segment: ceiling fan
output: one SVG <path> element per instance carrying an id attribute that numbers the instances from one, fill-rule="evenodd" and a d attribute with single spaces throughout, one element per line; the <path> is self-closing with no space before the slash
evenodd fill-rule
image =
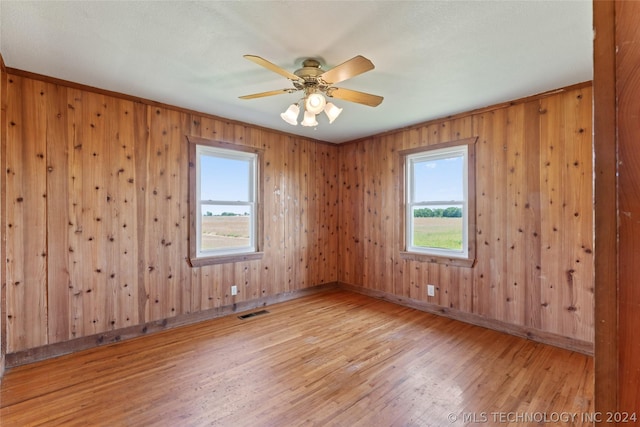
<path id="1" fill-rule="evenodd" d="M 330 102 L 326 103 L 325 96 L 374 107 L 382 103 L 383 97 L 353 90 L 332 86 L 336 84 L 376 68 L 369 59 L 359 55 L 327 71 L 322 70 L 320 62 L 311 58 L 303 61 L 302 67 L 292 73 L 258 56 L 252 55 L 244 55 L 245 58 L 287 78 L 293 83 L 293 88 L 282 89 L 242 96 L 241 99 L 251 99 L 300 91 L 304 91 L 304 97 L 297 103 L 291 104 L 281 116 L 288 124 L 297 125 L 297 119 L 300 109 L 298 104 L 302 101 L 305 111 L 302 126 L 317 126 L 316 115 L 324 111 L 331 124 L 343 110 Z"/>

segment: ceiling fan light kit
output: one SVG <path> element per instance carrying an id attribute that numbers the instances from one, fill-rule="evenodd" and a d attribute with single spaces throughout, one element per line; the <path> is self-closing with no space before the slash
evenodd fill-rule
<path id="1" fill-rule="evenodd" d="M 286 122 L 292 125 L 297 125 L 297 119 L 299 112 L 299 106 L 296 104 L 291 104 L 287 110 L 281 114 L 282 119 Z"/>
<path id="2" fill-rule="evenodd" d="M 323 111 L 326 104 L 325 98 L 319 93 L 310 93 L 305 100 L 305 110 L 312 113 L 316 115 Z"/>
<path id="3" fill-rule="evenodd" d="M 315 114 L 309 111 L 305 111 L 304 114 L 304 118 L 300 125 L 304 126 L 311 127 L 319 125 L 318 124 Z"/>
<path id="4" fill-rule="evenodd" d="M 304 118 L 300 125 L 310 127 L 319 125 L 318 124 L 316 116 L 324 111 L 328 119 L 330 124 L 339 116 L 343 109 L 336 106 L 332 103 L 327 103 L 323 95 L 318 93 L 312 93 L 304 99 L 304 109 L 305 107 Z M 281 118 L 286 122 L 294 126 L 298 124 L 297 120 L 300 110 L 299 104 L 291 104 L 286 111 L 280 114 Z"/>
<path id="5" fill-rule="evenodd" d="M 297 125 L 297 119 L 300 112 L 300 102 L 304 108 L 304 117 L 300 125 L 311 127 L 319 125 L 315 117 L 324 111 L 331 124 L 339 116 L 343 109 L 336 106 L 332 102 L 327 102 L 325 96 L 344 100 L 374 107 L 382 103 L 383 97 L 362 92 L 342 88 L 334 87 L 333 84 L 338 83 L 373 69 L 374 65 L 370 60 L 359 55 L 327 71 L 322 70 L 318 61 L 313 59 L 304 60 L 301 68 L 291 73 L 258 56 L 252 55 L 244 55 L 245 58 L 285 77 L 292 81 L 294 88 L 290 88 L 240 96 L 241 99 L 251 99 L 287 93 L 291 93 L 302 90 L 306 96 L 297 103 L 291 104 L 286 111 L 280 114 L 283 120 L 292 125 Z"/>
<path id="6" fill-rule="evenodd" d="M 324 110 L 326 115 L 327 115 L 330 124 L 339 116 L 343 109 L 336 106 L 332 103 L 331 102 L 327 103 Z"/>

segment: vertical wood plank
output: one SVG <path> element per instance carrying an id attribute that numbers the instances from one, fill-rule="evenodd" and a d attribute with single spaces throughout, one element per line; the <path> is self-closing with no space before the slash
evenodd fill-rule
<path id="1" fill-rule="evenodd" d="M 284 226 L 285 214 L 285 192 L 286 184 L 284 175 L 285 155 L 285 149 L 278 149 L 280 142 L 272 134 L 263 139 L 263 147 L 265 151 L 263 192 L 264 214 L 264 250 L 265 254 L 260 267 L 259 283 L 257 287 L 260 296 L 270 295 L 273 289 L 281 288 L 285 281 L 285 230 Z"/>
<path id="2" fill-rule="evenodd" d="M 383 289 L 388 292 L 394 293 L 396 287 L 395 266 L 398 256 L 395 243 L 397 238 L 395 235 L 397 229 L 394 225 L 396 212 L 396 207 L 399 203 L 397 181 L 395 176 L 397 164 L 395 153 L 394 143 L 392 139 L 388 137 L 381 137 L 380 141 L 382 152 L 381 175 L 379 191 L 380 195 L 380 223 L 379 232 L 380 254 L 379 263 L 381 268 L 380 273 L 384 285 Z"/>
<path id="3" fill-rule="evenodd" d="M 377 148 L 378 141 L 375 137 L 369 145 L 360 145 L 361 159 L 357 167 L 362 171 L 362 180 L 360 184 L 362 194 L 363 206 L 363 214 L 360 220 L 362 222 L 360 242 L 362 249 L 363 256 L 360 262 L 362 262 L 362 282 L 374 289 L 380 289 L 380 284 L 379 279 L 375 270 L 377 257 L 376 251 L 376 247 L 378 243 L 375 239 L 375 228 L 378 224 L 378 212 L 376 204 L 377 198 L 375 182 L 376 183 L 379 167 L 378 158 L 373 155 Z"/>
<path id="4" fill-rule="evenodd" d="M 10 77 L 8 87 L 8 97 L 13 100 L 7 111 L 9 125 L 7 137 L 12 143 L 7 145 L 7 198 L 6 202 L 7 216 L 7 291 L 6 295 L 7 313 L 7 351 L 12 352 L 47 344 L 48 340 L 47 324 L 46 273 L 47 252 L 46 239 L 46 104 L 44 83 L 17 77 Z"/>
<path id="5" fill-rule="evenodd" d="M 562 320 L 565 316 L 562 309 L 561 287 L 565 280 L 562 274 L 562 265 L 559 259 L 563 250 L 562 240 L 563 226 L 562 222 L 563 206 L 562 193 L 563 169 L 562 135 L 564 135 L 565 118 L 561 100 L 557 97 L 542 99 L 540 103 L 541 125 L 541 234 L 541 298 L 542 302 L 541 319 L 542 329 L 559 333 L 562 327 Z"/>
<path id="6" fill-rule="evenodd" d="M 297 175 L 294 179 L 298 184 L 299 191 L 297 207 L 298 213 L 294 218 L 299 218 L 296 222 L 294 229 L 295 236 L 297 237 L 295 256 L 294 262 L 297 267 L 297 275 L 294 285 L 296 290 L 309 287 L 310 283 L 309 278 L 309 268 L 310 258 L 312 251 L 310 246 L 309 231 L 314 225 L 309 222 L 310 216 L 310 189 L 313 185 L 310 181 L 309 170 L 311 166 L 310 159 L 311 154 L 309 145 L 309 141 L 303 140 L 299 144 L 300 150 L 298 158 L 298 171 Z"/>
<path id="7" fill-rule="evenodd" d="M 586 341 L 593 341 L 594 321 L 593 247 L 592 242 L 593 235 L 592 174 L 592 128 L 589 120 L 592 114 L 592 90 L 588 89 L 571 91 L 563 95 L 563 99 L 567 122 L 564 137 L 564 158 L 565 180 L 563 184 L 563 221 L 565 228 L 563 236 L 563 256 L 565 283 L 563 287 L 563 308 L 566 312 L 567 318 L 564 324 L 563 335 L 578 337 Z"/>
<path id="8" fill-rule="evenodd" d="M 525 324 L 534 328 L 542 328 L 541 319 L 542 298 L 541 293 L 542 286 L 541 233 L 542 228 L 541 207 L 541 153 L 539 100 L 524 103 L 524 150 L 526 174 L 526 201 L 524 206 L 525 212 L 523 233 L 525 242 L 524 253 L 526 258 L 524 284 L 525 289 L 524 312 L 524 320 Z"/>
<path id="9" fill-rule="evenodd" d="M 339 195 L 340 184 L 338 156 L 339 152 L 338 147 L 329 146 L 325 146 L 326 152 L 326 160 L 323 165 L 323 169 L 326 176 L 325 187 L 326 195 L 325 204 L 326 210 L 324 218 L 328 218 L 327 227 L 327 238 L 326 245 L 327 261 L 325 265 L 325 276 L 324 283 L 330 283 L 338 280 L 338 259 L 342 254 L 339 250 L 339 243 L 338 226 L 340 218 L 340 207 L 342 204 Z"/>
<path id="10" fill-rule="evenodd" d="M 66 138 L 67 132 L 67 93 L 66 88 L 47 83 L 46 88 L 47 114 L 47 135 L 46 139 L 47 149 L 47 196 L 47 231 L 47 252 L 49 256 L 47 271 L 48 305 L 50 312 L 48 330 L 48 343 L 62 342 L 71 338 L 70 321 L 70 289 L 71 285 L 68 267 L 70 260 L 69 253 L 69 206 L 67 197 L 59 197 L 59 193 L 68 194 L 69 172 L 69 145 Z"/>
<path id="11" fill-rule="evenodd" d="M 150 117 L 149 158 L 155 159 L 149 162 L 147 181 L 148 185 L 147 196 L 149 200 L 147 216 L 149 225 L 148 229 L 147 266 L 146 280 L 148 281 L 149 293 L 150 321 L 176 316 L 183 308 L 181 287 L 187 277 L 186 269 L 184 237 L 187 233 L 187 216 L 186 195 L 186 165 L 183 160 L 187 157 L 184 135 L 188 125 L 189 118 L 186 114 L 157 107 L 152 109 Z"/>
<path id="12" fill-rule="evenodd" d="M 82 279 L 85 285 L 83 297 L 83 321 L 86 331 L 90 334 L 97 334 L 107 329 L 107 306 L 112 301 L 107 290 L 108 265 L 107 252 L 108 231 L 112 220 L 106 213 L 106 204 L 107 192 L 105 174 L 109 159 L 109 151 L 105 139 L 106 126 L 104 117 L 106 112 L 104 95 L 84 92 L 82 96 L 84 100 L 81 118 L 85 137 L 82 149 L 82 165 L 84 182 L 80 199 L 81 213 L 83 220 L 83 232 L 86 239 L 86 250 L 82 252 Z"/>
<path id="13" fill-rule="evenodd" d="M 346 209 L 342 210 L 340 219 L 341 229 L 340 237 L 341 269 L 340 280 L 350 284 L 363 285 L 363 274 L 362 265 L 363 251 L 361 241 L 362 234 L 360 227 L 363 219 L 363 195 L 361 191 L 362 180 L 361 163 L 361 143 L 353 143 L 345 146 L 340 156 L 341 174 L 340 200 L 344 201 Z"/>
<path id="14" fill-rule="evenodd" d="M 150 108 L 143 104 L 137 103 L 133 105 L 134 123 L 134 157 L 135 177 L 136 217 L 137 273 L 137 315 L 138 323 L 145 323 L 149 321 L 149 290 L 146 276 L 148 268 L 146 250 L 148 243 L 148 229 L 150 225 L 148 221 L 148 191 L 149 187 L 148 176 L 148 164 L 150 160 L 150 140 Z"/>
<path id="15" fill-rule="evenodd" d="M 106 141 L 109 157 L 106 193 L 106 211 L 111 220 L 106 241 L 109 263 L 107 270 L 108 291 L 114 300 L 107 314 L 109 317 L 108 326 L 111 330 L 138 324 L 138 247 L 136 238 L 137 222 L 136 172 L 135 167 L 135 111 L 132 103 L 111 98 L 106 98 L 107 118 Z"/>
<path id="16" fill-rule="evenodd" d="M 490 316 L 491 312 L 491 260 L 490 243 L 492 239 L 491 215 L 492 207 L 491 191 L 492 187 L 491 178 L 492 173 L 491 158 L 491 148 L 493 136 L 493 128 L 494 122 L 492 113 L 488 112 L 475 117 L 474 126 L 479 137 L 476 150 L 476 252 L 477 260 L 475 268 L 476 278 L 474 282 L 473 301 L 473 313 Z"/>
<path id="17" fill-rule="evenodd" d="M 452 286 L 457 286 L 457 301 L 453 301 L 453 308 L 466 312 L 472 312 L 472 300 L 474 276 L 474 268 L 453 268 Z M 460 139 L 469 138 L 477 136 L 474 132 L 473 127 L 473 116 L 468 116 L 452 121 L 451 125 L 452 139 Z M 475 206 L 475 197 L 470 202 Z M 475 240 L 475 234 L 468 237 Z M 475 183 L 475 169 L 474 171 L 474 185 Z M 474 220 L 474 230 L 475 228 L 475 217 Z"/>
<path id="18" fill-rule="evenodd" d="M 318 172 L 318 168 L 322 163 L 321 155 L 319 151 L 320 144 L 307 144 L 306 168 L 305 173 L 307 181 L 307 208 L 306 212 L 307 222 L 307 226 L 305 227 L 308 250 L 308 254 L 305 259 L 306 280 L 308 284 L 318 283 L 319 279 L 319 272 L 322 255 L 323 237 L 322 231 L 323 223 L 318 217 L 318 214 L 322 208 L 320 201 L 320 188 L 323 184 L 322 175 Z"/>
<path id="19" fill-rule="evenodd" d="M 299 224 L 297 218 L 299 214 L 299 209 L 300 183 L 296 182 L 294 178 L 300 172 L 299 167 L 300 149 L 298 140 L 290 137 L 284 165 L 285 191 L 285 264 L 286 268 L 285 273 L 285 286 L 284 291 L 288 292 L 295 289 L 295 284 L 298 265 L 296 253 L 297 230 L 299 229 Z"/>
<path id="20" fill-rule="evenodd" d="M 505 321 L 507 298 L 505 289 L 506 269 L 506 234 L 505 225 L 507 221 L 506 188 L 506 159 L 508 144 L 506 137 L 506 109 L 495 110 L 493 117 L 494 122 L 491 149 L 491 181 L 490 188 L 491 194 L 490 198 L 491 202 L 491 235 L 485 237 L 489 244 L 487 249 L 490 254 L 490 288 L 489 299 L 491 308 L 490 312 L 493 318 Z"/>
<path id="21" fill-rule="evenodd" d="M 84 320 L 83 302 L 84 284 L 82 278 L 82 259 L 85 252 L 86 240 L 83 234 L 83 224 L 81 194 L 84 181 L 82 168 L 83 160 L 82 156 L 84 139 L 84 129 L 82 125 L 82 99 L 80 91 L 69 89 L 67 97 L 68 131 L 68 140 L 69 152 L 68 163 L 69 171 L 68 175 L 69 183 L 67 196 L 69 217 L 68 240 L 69 261 L 68 268 L 70 280 L 69 288 L 70 326 L 70 333 L 72 338 L 84 336 Z"/>
<path id="22" fill-rule="evenodd" d="M 505 257 L 506 261 L 503 287 L 502 302 L 505 306 L 504 319 L 508 323 L 520 325 L 524 325 L 525 288 L 526 290 L 525 269 L 526 262 L 525 249 L 526 240 L 524 233 L 526 219 L 527 179 L 524 153 L 524 103 L 507 109 L 506 130 L 506 161 L 504 169 L 506 170 L 506 204 Z"/>
<path id="23" fill-rule="evenodd" d="M 330 171 L 322 170 L 326 167 L 327 161 L 327 152 L 324 144 L 313 144 L 309 146 L 310 153 L 309 190 L 310 194 L 309 207 L 309 222 L 312 233 L 308 237 L 310 246 L 313 254 L 308 267 L 310 272 L 308 272 L 310 283 L 326 283 L 324 277 L 327 272 L 326 264 L 330 250 L 326 247 L 330 237 L 329 231 L 331 220 L 329 216 L 322 216 L 330 213 L 327 209 L 328 193 L 328 187 L 326 187 L 327 175 Z M 330 276 L 334 274 L 327 274 Z"/>

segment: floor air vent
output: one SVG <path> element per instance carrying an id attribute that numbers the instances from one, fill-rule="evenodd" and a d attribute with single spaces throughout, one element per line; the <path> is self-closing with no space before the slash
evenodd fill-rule
<path id="1" fill-rule="evenodd" d="M 242 315 L 238 316 L 239 319 L 246 319 L 261 315 L 270 313 L 266 310 L 261 310 L 259 311 Z"/>

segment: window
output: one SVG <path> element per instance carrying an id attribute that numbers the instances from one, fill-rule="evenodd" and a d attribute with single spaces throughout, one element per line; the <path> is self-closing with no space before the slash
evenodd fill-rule
<path id="1" fill-rule="evenodd" d="M 404 257 L 433 262 L 443 262 L 463 266 L 472 266 L 475 257 L 474 226 L 475 221 L 474 192 L 474 149 L 475 138 L 466 140 L 406 151 L 402 155 L 405 174 L 404 181 Z"/>
<path id="2" fill-rule="evenodd" d="M 192 266 L 253 259 L 261 256 L 259 249 L 259 224 L 260 212 L 258 200 L 259 190 L 259 152 L 249 147 L 227 144 L 189 137 L 191 162 L 190 185 L 190 209 L 191 213 L 190 242 L 190 258 Z"/>

